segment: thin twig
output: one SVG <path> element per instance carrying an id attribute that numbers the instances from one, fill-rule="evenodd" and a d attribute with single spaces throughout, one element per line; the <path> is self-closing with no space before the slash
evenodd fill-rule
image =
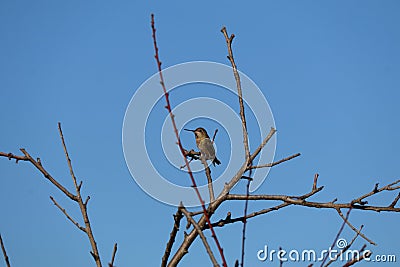
<path id="1" fill-rule="evenodd" d="M 168 259 L 171 252 L 171 250 L 180 226 L 180 222 L 183 216 L 182 211 L 178 208 L 177 212 L 176 213 L 173 217 L 174 217 L 174 224 L 171 232 L 170 235 L 169 242 L 168 240 L 167 245 L 163 256 L 162 259 L 161 267 L 163 267 L 167 266 Z"/>
<path id="2" fill-rule="evenodd" d="M 271 128 L 269 134 L 264 138 L 262 142 L 257 148 L 251 155 L 250 157 L 250 161 L 253 161 L 255 157 L 259 154 L 264 147 L 269 141 L 276 132 L 276 129 L 272 127 Z"/>
<path id="3" fill-rule="evenodd" d="M 85 231 L 91 244 L 92 250 L 90 253 L 94 259 L 98 267 L 101 267 L 102 265 L 100 258 L 100 256 L 91 226 L 89 218 L 87 211 L 87 202 L 90 198 L 88 197 L 84 203 L 80 192 L 81 188 L 81 183 L 78 184 L 73 170 L 71 160 L 69 156 L 61 126 L 61 124 L 59 121 L 58 126 L 59 133 L 62 143 L 62 144 L 67 161 L 70 172 L 70 174 L 74 184 L 76 192 L 76 198 L 79 205 L 80 209 L 85 225 Z"/>
<path id="4" fill-rule="evenodd" d="M 70 192 L 63 186 L 54 178 L 48 173 L 44 167 L 43 167 L 41 162 L 37 161 L 31 157 L 31 156 L 25 149 L 21 148 L 20 150 L 25 156 L 44 176 L 46 178 L 69 198 L 74 201 L 77 201 L 77 197 L 73 194 Z"/>
<path id="5" fill-rule="evenodd" d="M 312 185 L 312 190 L 315 190 L 317 188 L 317 184 L 319 176 L 319 175 L 317 172 L 314 176 L 313 187 Z"/>
<path id="6" fill-rule="evenodd" d="M 112 256 L 110 264 L 109 262 L 109 267 L 114 267 L 114 263 L 115 257 L 117 250 L 117 243 L 115 243 L 114 246 Z"/>
<path id="7" fill-rule="evenodd" d="M 73 180 L 74 185 L 77 191 L 78 191 L 77 193 L 81 192 L 80 191 L 80 185 L 78 185 L 74 172 L 72 167 L 72 163 L 68 153 L 63 134 L 60 121 L 59 123 L 58 121 L 58 127 L 59 133 L 62 143 L 62 144 L 67 161 L 68 166 L 70 171 L 70 174 Z"/>
<path id="8" fill-rule="evenodd" d="M 65 209 L 60 206 L 52 196 L 50 196 L 50 198 L 54 204 L 54 205 L 58 207 L 61 211 L 75 226 L 82 231 L 86 233 L 86 229 L 83 227 L 70 216 Z"/>
<path id="9" fill-rule="evenodd" d="M 323 186 L 317 187 L 318 174 L 315 174 L 312 191 L 306 194 L 300 196 L 278 195 L 251 195 L 249 196 L 237 194 L 228 194 L 223 198 L 222 202 L 230 200 L 255 200 L 278 201 L 284 202 L 282 204 L 250 213 L 245 217 L 229 218 L 229 220 L 222 219 L 212 224 L 213 227 L 222 227 L 228 224 L 238 222 L 242 222 L 246 219 L 252 218 L 264 214 L 281 209 L 281 208 L 293 205 L 318 208 L 335 209 L 336 211 L 342 209 L 351 209 L 368 210 L 378 212 L 384 211 L 391 212 L 400 212 L 400 208 L 396 208 L 389 206 L 376 206 L 356 205 L 351 202 L 345 203 L 335 203 L 337 199 L 329 202 L 318 202 L 306 201 L 306 199 L 319 192 L 324 188 Z M 371 244 L 376 245 L 376 243 L 369 239 L 364 234 L 360 232 L 359 235 Z M 345 221 L 353 231 L 358 232 L 358 231 L 349 221 Z M 344 215 L 338 212 L 342 219 L 346 219 Z M 194 212 L 192 215 L 199 214 Z M 217 199 L 218 203 L 221 200 Z"/>
<path id="10" fill-rule="evenodd" d="M 246 219 L 247 220 L 260 215 L 265 214 L 270 212 L 279 210 L 280 209 L 292 205 L 288 203 L 284 203 L 282 204 L 265 209 L 255 212 L 249 214 L 245 217 L 242 216 L 240 217 L 225 219 L 220 220 L 212 224 L 213 227 L 223 227 L 226 225 L 238 222 L 242 222 Z M 207 229 L 208 227 L 209 226 L 205 227 Z"/>
<path id="11" fill-rule="evenodd" d="M 84 203 L 80 193 L 82 183 L 81 181 L 78 185 L 75 175 L 73 171 L 71 162 L 66 146 L 64 138 L 61 127 L 61 123 L 58 123 L 58 127 L 60 136 L 70 172 L 76 191 L 76 196 L 72 193 L 63 186 L 54 178 L 53 178 L 43 166 L 41 161 L 38 157 L 37 160 L 33 159 L 32 157 L 25 149 L 21 148 L 20 150 L 24 155 L 24 157 L 16 156 L 11 153 L 6 154 L 1 151 L 0 156 L 8 157 L 10 159 L 28 161 L 32 163 L 44 176 L 48 180 L 68 197 L 72 200 L 78 203 L 80 208 L 81 212 L 85 225 L 85 227 L 80 226 L 76 221 L 72 219 L 62 207 L 52 198 L 53 203 L 64 213 L 69 220 L 81 230 L 87 234 L 89 240 L 93 251 L 90 252 L 94 259 L 98 267 L 102 266 L 99 254 L 92 230 L 87 212 L 87 201 L 89 200 L 89 196 Z"/>
<path id="12" fill-rule="evenodd" d="M 210 226 L 211 224 L 209 215 L 205 206 L 205 203 L 201 196 L 200 192 L 198 188 L 192 172 L 188 161 L 185 155 L 185 151 L 183 147 L 181 142 L 176 124 L 175 119 L 169 99 L 169 94 L 167 91 L 165 84 L 161 66 L 156 38 L 156 31 L 154 19 L 154 14 L 151 14 L 151 21 L 152 35 L 155 52 L 155 58 L 157 63 L 158 71 L 160 78 L 160 83 L 163 90 L 166 103 L 166 109 L 168 110 L 172 124 L 176 139 L 180 150 L 185 162 L 187 169 L 189 175 L 194 189 L 202 207 L 205 219 Z M 221 256 L 223 266 L 227 267 L 227 265 L 223 251 L 223 250 L 219 242 L 214 229 L 210 227 L 211 232 L 214 240 Z M 185 253 L 185 250 L 178 250 L 179 255 L 175 254 L 173 261 L 178 261 L 182 258 Z M 174 265 L 176 264 L 170 261 L 170 265 Z"/>
<path id="13" fill-rule="evenodd" d="M 278 161 L 266 164 L 260 165 L 256 165 L 250 166 L 249 165 L 247 169 L 252 169 L 261 168 L 272 167 L 274 166 L 290 160 L 297 157 L 301 155 L 300 153 L 296 153 L 296 154 L 290 156 L 282 159 Z"/>
<path id="14" fill-rule="evenodd" d="M 395 206 L 399 200 L 400 198 L 400 192 L 399 192 L 395 199 L 393 201 L 390 205 L 390 207 L 395 207 Z"/>
<path id="15" fill-rule="evenodd" d="M 363 205 L 367 204 L 369 202 L 363 200 L 368 197 L 383 191 L 391 191 L 395 190 L 400 189 L 400 185 L 397 185 L 398 184 L 400 183 L 400 179 L 396 181 L 380 188 L 378 188 L 378 182 L 375 186 L 373 190 L 368 193 L 365 194 L 356 199 L 353 200 L 353 203 L 357 203 Z M 396 185 L 398 186 L 394 186 L 394 185 Z"/>
<path id="16" fill-rule="evenodd" d="M 200 158 L 201 153 L 198 151 L 194 151 L 192 148 L 190 151 L 184 150 L 185 152 L 185 157 L 189 157 L 190 159 L 188 163 L 190 164 L 193 160 L 199 160 Z M 180 169 L 182 169 L 186 168 L 186 164 L 185 164 L 181 166 L 180 165 Z"/>
<path id="17" fill-rule="evenodd" d="M 241 221 L 263 214 L 291 205 L 297 205 L 320 208 L 350 208 L 366 210 L 399 212 L 398 208 L 390 207 L 381 207 L 361 205 L 355 205 L 360 203 L 355 202 L 338 204 L 334 203 L 335 201 L 325 203 L 306 201 L 305 199 L 323 189 L 323 187 L 316 187 L 317 179 L 314 180 L 312 191 L 309 193 L 299 197 L 283 196 L 278 196 L 278 199 L 284 201 L 281 205 L 251 213 L 241 218 L 232 219 L 226 217 L 226 221 L 210 224 L 209 218 L 222 203 L 233 196 L 228 194 L 230 191 L 237 183 L 251 164 L 252 160 L 256 157 L 276 132 L 275 128 L 271 128 L 270 132 L 264 139 L 260 145 L 240 168 L 236 174 L 225 186 L 214 202 L 210 204 L 207 210 L 209 212 L 204 212 L 204 208 L 202 205 L 203 211 L 203 216 L 199 219 L 198 224 L 202 229 L 211 228 L 212 233 L 213 231 L 212 226 L 219 226 L 235 221 Z M 174 256 L 170 263 L 170 266 L 176 265 L 187 251 L 190 246 L 198 234 L 194 229 L 190 234 L 185 234 L 185 239 Z M 158 49 L 155 40 L 154 20 L 153 22 L 153 38 L 155 46 L 156 54 L 155 56 L 158 64 L 161 82 L 167 102 L 166 108 L 171 111 L 168 98 L 169 96 L 165 88 L 161 70 L 161 63 L 158 57 Z M 267 200 L 270 196 L 252 196 L 247 199 L 263 199 Z M 231 36 L 227 42 L 228 44 L 232 42 L 233 36 Z M 179 146 L 179 137 L 175 128 L 178 144 Z M 391 187 L 386 190 L 394 190 L 397 188 Z M 379 192 L 377 186 L 373 193 Z M 170 112 L 171 119 L 173 120 L 173 114 Z M 187 160 L 185 158 L 185 164 L 187 164 Z M 242 199 L 241 196 L 236 199 Z"/>
<path id="18" fill-rule="evenodd" d="M 329 202 L 322 202 L 306 201 L 301 199 L 297 199 L 296 197 L 285 195 L 251 195 L 247 198 L 250 200 L 280 200 L 292 204 L 302 206 L 312 207 L 316 208 L 341 209 L 348 209 L 350 208 L 360 210 L 368 210 L 378 212 L 386 211 L 389 212 L 400 212 L 400 208 L 395 208 L 388 206 L 378 206 L 360 205 L 356 205 L 351 202 L 345 203 L 335 203 L 331 201 Z M 226 200 L 246 200 L 246 195 L 234 194 L 230 194 L 226 196 Z"/>
<path id="19" fill-rule="evenodd" d="M 364 239 L 372 245 L 376 245 L 374 246 L 378 245 L 373 241 L 364 235 L 363 233 L 359 232 L 358 231 L 348 220 L 346 220 L 345 216 L 343 214 L 340 209 L 336 209 L 339 215 L 344 221 L 353 231 L 357 233 Z"/>
<path id="20" fill-rule="evenodd" d="M 8 267 L 12 266 L 10 265 L 9 258 L 7 254 L 3 240 L 1 234 L 0 235 L 0 241 L 1 247 L 4 257 L 7 267 Z"/>
<path id="21" fill-rule="evenodd" d="M 360 228 L 361 229 L 359 229 L 349 244 L 347 244 L 333 259 L 329 259 L 331 260 L 323 267 L 327 267 L 334 262 L 345 252 L 351 247 L 357 238 L 360 234 L 364 226 L 362 224 Z"/>
<path id="22" fill-rule="evenodd" d="M 228 55 L 227 57 L 231 63 L 236 83 L 239 101 L 240 111 L 241 123 L 242 121 L 243 140 L 244 148 L 245 152 L 246 162 L 249 163 L 251 162 L 250 157 L 249 143 L 248 139 L 247 124 L 245 116 L 244 102 L 243 101 L 242 90 L 239 72 L 238 72 L 236 64 L 233 56 L 232 45 L 233 40 L 235 36 L 233 33 L 229 37 L 225 26 L 221 30 L 225 38 L 227 46 L 228 51 Z"/>
<path id="23" fill-rule="evenodd" d="M 16 163 L 18 163 L 18 161 L 29 161 L 29 158 L 25 156 L 19 156 L 15 155 L 12 153 L 10 153 L 0 152 L 0 156 L 3 157 L 7 157 L 9 160 L 14 159 L 15 159 Z"/>
<path id="24" fill-rule="evenodd" d="M 218 267 L 220 266 L 217 262 L 213 253 L 208 243 L 206 238 L 201 229 L 197 223 L 183 205 L 181 202 L 180 209 L 182 212 L 186 217 L 189 223 L 190 222 L 191 223 L 198 233 L 209 256 L 211 261 L 212 262 L 214 267 Z"/>
<path id="25" fill-rule="evenodd" d="M 280 209 L 294 204 L 287 202 L 283 202 L 285 203 L 268 208 L 257 211 L 249 214 L 245 217 L 229 218 L 229 220 L 225 219 L 226 220 L 219 220 L 219 221 L 212 224 L 212 226 L 217 227 L 222 227 L 226 225 L 227 224 L 229 224 L 237 222 L 243 222 L 245 218 L 246 219 L 252 218 L 261 215 L 274 211 L 276 211 Z M 310 192 L 300 196 L 295 196 L 291 198 L 301 200 L 303 201 L 319 192 L 323 189 L 323 186 L 320 187 L 315 189 Z M 228 195 L 223 199 L 226 200 L 235 199 L 236 197 L 234 196 L 241 196 L 236 200 L 242 200 L 247 198 L 249 199 L 253 196 L 250 196 L 243 198 L 242 195 Z M 285 199 L 281 197 L 283 196 L 269 196 L 272 198 L 268 200 L 280 200 Z"/>
<path id="26" fill-rule="evenodd" d="M 245 201 L 244 210 L 242 231 L 242 235 L 241 254 L 241 259 L 240 266 L 242 267 L 244 266 L 245 252 L 245 245 L 246 233 L 247 221 L 246 216 L 247 218 L 248 204 L 248 198 L 250 194 L 250 184 L 252 180 L 251 178 L 250 178 L 248 180 L 247 178 L 246 191 L 246 195 L 247 197 Z M 252 174 L 252 170 L 250 168 L 249 174 L 249 178 Z"/>
<path id="27" fill-rule="evenodd" d="M 330 247 L 333 248 L 337 242 L 343 230 L 345 225 L 348 220 L 350 213 L 352 209 L 350 208 L 347 212 L 344 221 L 341 226 Z M 326 254 L 326 255 L 323 260 L 320 266 L 323 267 L 323 266 L 327 259 L 329 255 L 330 254 Z"/>
<path id="28" fill-rule="evenodd" d="M 192 217 L 195 216 L 203 214 L 203 212 L 201 211 L 192 211 L 194 212 L 190 212 L 190 214 Z"/>
<path id="29" fill-rule="evenodd" d="M 218 129 L 215 129 L 212 140 L 213 144 L 215 139 L 215 138 L 218 131 Z"/>

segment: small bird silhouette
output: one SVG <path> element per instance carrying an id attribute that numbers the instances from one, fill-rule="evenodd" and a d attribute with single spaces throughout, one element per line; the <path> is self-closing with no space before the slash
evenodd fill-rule
<path id="1" fill-rule="evenodd" d="M 217 164 L 218 165 L 222 163 L 216 158 L 215 151 L 213 144 L 213 142 L 211 141 L 207 132 L 204 128 L 200 127 L 196 129 L 195 130 L 185 129 L 184 130 L 193 132 L 195 134 L 196 144 L 198 148 L 200 151 L 201 157 L 206 160 L 212 160 L 213 165 Z"/>

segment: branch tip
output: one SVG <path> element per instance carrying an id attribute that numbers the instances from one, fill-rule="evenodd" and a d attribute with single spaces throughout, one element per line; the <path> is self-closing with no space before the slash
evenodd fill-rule
<path id="1" fill-rule="evenodd" d="M 111 262 L 109 263 L 109 267 L 114 267 L 114 263 L 115 257 L 117 250 L 117 243 L 115 243 L 114 246 L 112 254 Z"/>
<path id="2" fill-rule="evenodd" d="M 1 234 L 0 235 L 0 244 L 3 254 L 5 262 L 6 262 L 6 266 L 9 267 L 11 266 L 9 260 L 9 258 L 7 254 L 3 240 Z"/>
<path id="3" fill-rule="evenodd" d="M 317 172 L 314 176 L 313 186 L 312 189 L 313 191 L 317 189 L 317 180 L 318 182 L 319 175 Z"/>
<path id="4" fill-rule="evenodd" d="M 374 188 L 373 191 L 375 193 L 379 192 L 378 191 L 378 189 L 379 183 L 376 183 Z"/>

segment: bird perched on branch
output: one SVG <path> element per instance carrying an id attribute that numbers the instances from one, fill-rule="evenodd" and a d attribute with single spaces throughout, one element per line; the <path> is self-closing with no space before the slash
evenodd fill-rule
<path id="1" fill-rule="evenodd" d="M 200 127 L 196 129 L 195 130 L 185 129 L 184 130 L 193 132 L 195 134 L 196 144 L 200 152 L 202 159 L 207 160 L 212 160 L 213 165 L 217 164 L 218 165 L 222 163 L 216 158 L 215 151 L 213 144 L 213 141 L 211 141 L 209 136 L 207 132 L 204 128 Z"/>

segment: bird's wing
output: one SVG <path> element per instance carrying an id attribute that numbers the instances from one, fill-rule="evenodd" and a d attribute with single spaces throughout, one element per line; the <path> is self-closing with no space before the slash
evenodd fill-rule
<path id="1" fill-rule="evenodd" d="M 203 151 L 202 151 L 205 157 L 205 159 L 214 159 L 215 157 L 215 151 L 213 145 L 213 144 L 210 139 L 206 138 L 208 139 L 203 140 L 202 144 L 203 148 Z"/>

